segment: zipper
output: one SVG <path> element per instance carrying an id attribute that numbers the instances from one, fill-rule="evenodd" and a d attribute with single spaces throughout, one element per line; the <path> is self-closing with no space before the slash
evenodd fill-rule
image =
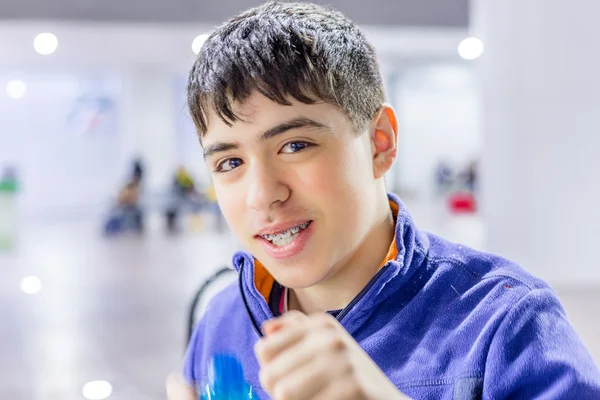
<path id="1" fill-rule="evenodd" d="M 361 291 L 338 315 L 336 319 L 341 323 L 343 319 L 354 307 L 369 291 L 378 280 L 389 267 L 390 261 L 384 265 Z M 249 307 L 243 287 L 243 275 L 244 263 L 241 264 L 239 275 L 239 287 L 245 308 L 253 326 L 254 330 L 260 338 L 264 337 Z"/>
<path id="2" fill-rule="evenodd" d="M 340 312 L 336 318 L 341 324 L 342 320 L 354 307 L 369 291 L 378 280 L 389 267 L 389 262 L 383 266 L 369 282 L 349 304 Z"/>

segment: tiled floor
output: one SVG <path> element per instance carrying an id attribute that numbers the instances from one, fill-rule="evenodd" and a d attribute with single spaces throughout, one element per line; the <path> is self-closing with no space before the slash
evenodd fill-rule
<path id="1" fill-rule="evenodd" d="M 186 308 L 195 289 L 211 272 L 229 260 L 235 244 L 228 236 L 205 232 L 191 233 L 178 237 L 170 237 L 157 230 L 152 230 L 143 238 L 132 236 L 107 240 L 99 235 L 97 224 L 92 219 L 51 223 L 26 223 L 20 235 L 22 239 L 17 254 L 0 256 L 1 277 L 0 282 L 0 399 L 49 400 L 82 399 L 81 388 L 85 382 L 101 379 L 110 381 L 115 389 L 110 399 L 129 400 L 163 399 L 163 379 L 168 372 L 179 369 L 184 345 Z M 600 305 L 600 288 L 577 288 L 559 291 L 571 318 L 596 360 L 600 361 L 600 312 L 594 305 Z M 476 218 L 464 218 L 459 220 L 438 220 L 438 231 L 477 247 L 482 241 L 482 229 Z M 28 275 L 38 276 L 44 285 L 37 295 L 26 295 L 19 288 L 21 278 Z M 424 225 L 432 230 L 434 218 L 427 222 L 423 216 Z"/>
<path id="2" fill-rule="evenodd" d="M 179 369 L 184 346 L 184 326 L 188 302 L 196 287 L 215 269 L 230 259 L 231 240 L 225 236 L 203 233 L 178 237 L 171 237 L 155 231 L 142 238 L 132 236 L 108 240 L 101 238 L 94 223 L 86 221 L 25 227 L 17 255 L 0 257 L 2 276 L 0 282 L 0 313 L 2 320 L 0 331 L 0 399 L 55 400 L 82 399 L 81 388 L 85 382 L 101 379 L 113 383 L 115 392 L 111 399 L 141 400 L 162 398 L 164 378 L 169 371 Z M 43 289 L 36 295 L 25 295 L 19 288 L 21 278 L 30 275 L 39 276 Z"/>

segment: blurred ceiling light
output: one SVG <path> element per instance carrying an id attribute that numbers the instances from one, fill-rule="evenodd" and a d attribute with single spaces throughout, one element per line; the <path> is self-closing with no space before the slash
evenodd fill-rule
<path id="1" fill-rule="evenodd" d="M 208 34 L 203 34 L 196 36 L 192 43 L 192 47 L 193 53 L 197 55 L 199 53 L 202 46 L 209 36 Z"/>
<path id="2" fill-rule="evenodd" d="M 42 284 L 38 277 L 33 276 L 29 276 L 24 278 L 23 278 L 21 282 L 21 289 L 24 293 L 29 294 L 35 294 L 37 293 L 41 290 Z"/>
<path id="3" fill-rule="evenodd" d="M 8 96 L 14 99 L 19 99 L 23 98 L 26 93 L 27 89 L 26 85 L 23 81 L 19 80 L 12 80 L 7 83 L 6 90 L 6 92 Z"/>
<path id="4" fill-rule="evenodd" d="M 472 60 L 476 59 L 481 56 L 484 50 L 484 46 L 482 41 L 475 37 L 470 37 L 465 39 L 459 44 L 458 48 L 458 52 L 460 56 L 464 59 L 468 60 Z"/>
<path id="5" fill-rule="evenodd" d="M 36 51 L 40 54 L 45 55 L 49 55 L 55 52 L 58 46 L 58 39 L 54 34 L 50 33 L 40 33 L 35 37 L 34 42 L 34 47 Z"/>
<path id="6" fill-rule="evenodd" d="M 82 391 L 84 397 L 89 400 L 102 400 L 107 398 L 111 395 L 113 390 L 112 386 L 109 382 L 105 381 L 92 381 L 85 384 Z"/>

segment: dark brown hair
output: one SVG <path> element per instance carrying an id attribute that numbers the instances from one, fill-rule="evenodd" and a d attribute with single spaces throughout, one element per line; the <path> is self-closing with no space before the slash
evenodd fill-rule
<path id="1" fill-rule="evenodd" d="M 363 130 L 385 101 L 382 79 L 374 50 L 358 27 L 340 13 L 314 4 L 270 2 L 242 13 L 215 30 L 204 43 L 189 76 L 188 85 L 188 103 L 190 112 L 201 137 L 206 133 L 208 125 L 207 110 L 211 107 L 221 119 L 230 126 L 241 118 L 233 112 L 232 103 L 245 101 L 256 90 L 273 101 L 283 105 L 290 105 L 288 95 L 303 103 L 311 104 L 321 101 L 337 106 L 347 114 L 357 131 Z"/>

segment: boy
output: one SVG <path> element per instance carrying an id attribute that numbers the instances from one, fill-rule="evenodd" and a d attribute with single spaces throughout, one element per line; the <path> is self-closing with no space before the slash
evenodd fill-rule
<path id="1" fill-rule="evenodd" d="M 171 399 L 205 398 L 215 377 L 216 360 L 223 355 L 235 355 L 241 365 L 241 376 L 254 398 L 283 400 L 298 399 L 373 399 L 432 398 L 436 399 L 565 398 L 600 398 L 600 373 L 568 320 L 553 290 L 509 261 L 460 246 L 416 229 L 403 203 L 394 195 L 385 193 L 384 174 L 391 168 L 397 152 L 397 123 L 395 113 L 385 102 L 381 76 L 373 49 L 356 26 L 340 14 L 311 4 L 269 3 L 241 14 L 216 30 L 205 43 L 190 74 L 188 99 L 223 215 L 248 252 L 237 253 L 232 261 L 239 274 L 239 285 L 233 285 L 217 296 L 196 328 L 186 356 L 183 383 L 170 378 L 167 390 Z"/>

